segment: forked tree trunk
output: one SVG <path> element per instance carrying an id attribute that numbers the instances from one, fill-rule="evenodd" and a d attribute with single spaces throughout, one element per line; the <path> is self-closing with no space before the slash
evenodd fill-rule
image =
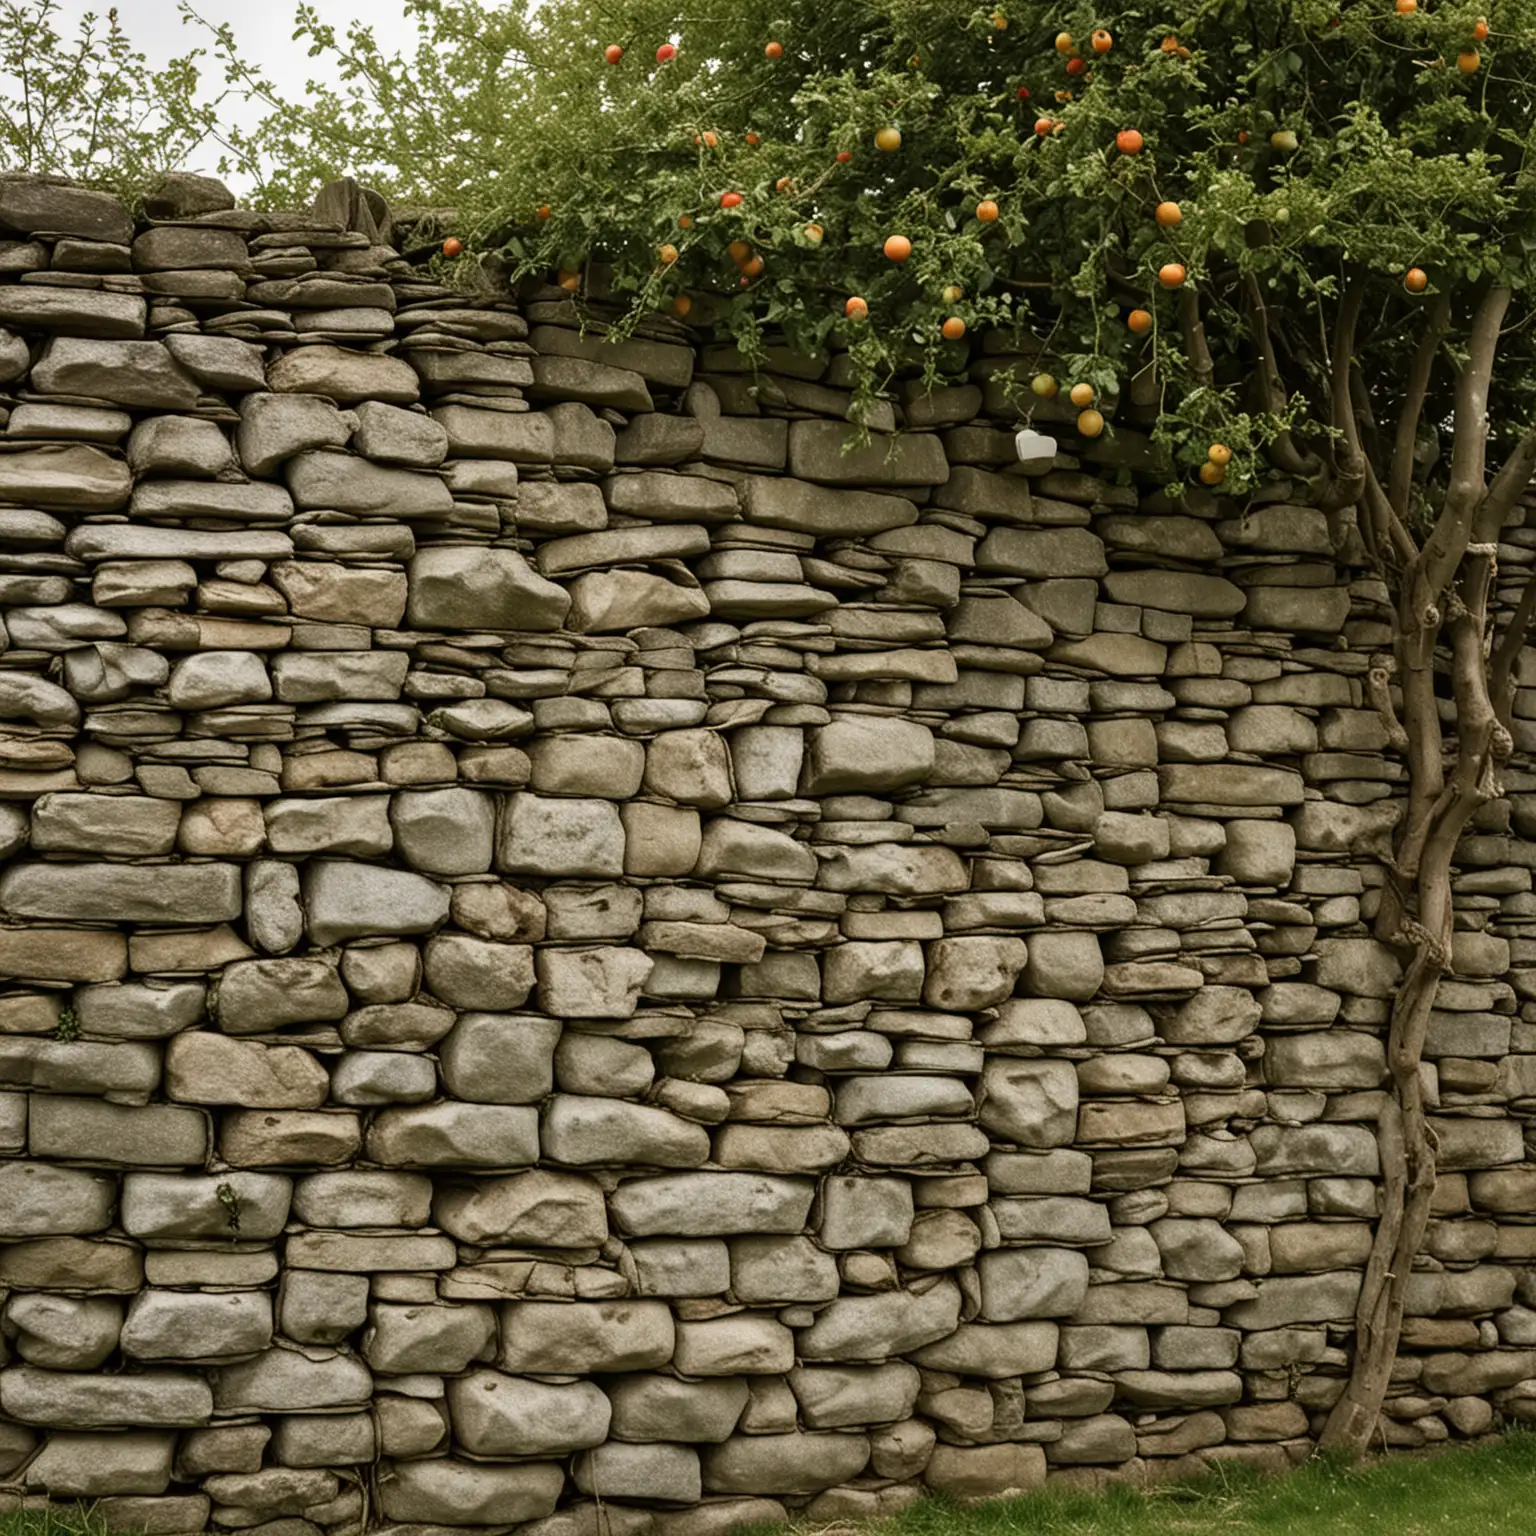
<path id="1" fill-rule="evenodd" d="M 1415 601 L 1417 562 L 1406 572 L 1398 614 L 1398 650 L 1406 730 L 1387 709 L 1389 734 L 1407 750 L 1410 784 L 1408 807 L 1376 918 L 1376 936 L 1408 956 L 1405 975 L 1391 1008 L 1387 1049 L 1390 1094 L 1378 1125 L 1378 1144 L 1382 1168 L 1381 1207 L 1357 1308 L 1351 1376 L 1320 1437 L 1320 1448 L 1357 1456 L 1367 1450 L 1376 1434 L 1400 1339 L 1407 1286 L 1427 1229 L 1436 1181 L 1436 1144 L 1426 1113 L 1422 1067 L 1426 1035 L 1440 979 L 1450 970 L 1453 927 L 1452 866 L 1460 837 L 1475 811 L 1501 793 L 1497 767 L 1509 755 L 1512 740 L 1491 699 L 1507 691 L 1500 667 L 1511 665 L 1524 631 L 1525 602 L 1497 659 L 1490 656 L 1488 610 L 1496 546 L 1469 542 L 1462 577 L 1445 595 L 1452 689 L 1455 706 L 1453 762 L 1449 772 L 1434 684 L 1435 643 L 1442 635 L 1441 617 L 1434 605 Z"/>

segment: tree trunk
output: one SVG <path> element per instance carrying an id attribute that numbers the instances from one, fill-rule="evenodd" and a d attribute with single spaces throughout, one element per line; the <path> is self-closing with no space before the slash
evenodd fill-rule
<path id="1" fill-rule="evenodd" d="M 1436 950 L 1422 940 L 1392 1009 L 1387 1050 L 1392 1097 L 1384 1107 L 1377 1131 L 1383 1178 L 1378 1223 L 1356 1312 L 1355 1354 L 1346 1391 L 1333 1408 L 1319 1441 L 1320 1448 L 1358 1456 L 1368 1448 L 1388 1387 L 1401 1329 L 1407 1280 L 1427 1228 L 1435 1182 L 1434 1141 L 1427 1125 L 1419 1066 L 1436 990 L 1444 968 Z"/>
<path id="2" fill-rule="evenodd" d="M 1454 704 L 1455 765 L 1447 776 L 1443 728 L 1433 684 L 1435 643 L 1442 633 L 1439 612 L 1414 606 L 1414 566 L 1408 570 L 1398 617 L 1410 785 L 1406 818 L 1376 917 L 1377 938 L 1412 954 L 1391 1011 L 1386 1052 L 1391 1094 L 1377 1129 L 1382 1172 L 1381 1208 L 1356 1312 L 1355 1350 L 1349 1380 L 1319 1439 L 1319 1448 L 1360 1456 L 1376 1431 L 1400 1339 L 1406 1289 L 1427 1228 L 1436 1181 L 1435 1139 L 1428 1123 L 1421 1070 L 1427 1029 L 1440 979 L 1450 968 L 1454 913 L 1451 870 L 1462 833 L 1476 810 L 1502 792 L 1497 769 L 1511 749 L 1510 735 L 1491 701 L 1487 609 L 1494 571 L 1495 545 L 1472 543 L 1461 582 L 1444 594 Z"/>

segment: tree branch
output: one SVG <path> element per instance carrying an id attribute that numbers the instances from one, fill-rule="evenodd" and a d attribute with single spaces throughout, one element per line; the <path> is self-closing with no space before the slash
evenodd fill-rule
<path id="1" fill-rule="evenodd" d="M 1475 515 L 1473 538 L 1480 542 L 1494 542 L 1513 508 L 1536 474 L 1536 425 L 1524 435 L 1489 484 Z"/>
<path id="2" fill-rule="evenodd" d="M 1207 388 L 1214 388 L 1215 370 L 1201 315 L 1198 291 L 1186 287 L 1179 294 L 1177 310 L 1180 327 L 1188 346 L 1191 365 L 1200 384 Z"/>
<path id="3" fill-rule="evenodd" d="M 1395 435 L 1386 488 L 1388 501 L 1399 518 L 1406 519 L 1409 514 L 1415 448 L 1425 401 L 1439 348 L 1449 324 L 1449 296 L 1443 292 L 1436 296 L 1409 371 Z"/>
<path id="4" fill-rule="evenodd" d="M 1251 329 L 1259 363 L 1258 379 L 1267 411 L 1278 416 L 1285 412 L 1287 397 L 1274 355 L 1274 345 L 1267 308 L 1256 276 L 1250 272 L 1244 274 L 1244 285 L 1249 304 Z M 1305 478 L 1315 476 L 1322 465 L 1315 457 L 1301 452 L 1287 428 L 1280 432 L 1270 446 L 1270 455 L 1276 465 L 1286 473 Z"/>
<path id="5" fill-rule="evenodd" d="M 1474 516 L 1485 497 L 1485 460 L 1487 433 L 1487 400 L 1502 321 L 1513 295 L 1507 287 L 1490 288 L 1479 301 L 1469 336 L 1467 360 L 1457 380 L 1454 409 L 1452 453 L 1445 505 L 1424 547 L 1419 571 L 1427 600 L 1436 605 L 1455 575 L 1472 532 Z"/>
<path id="6" fill-rule="evenodd" d="M 1536 578 L 1528 574 L 1518 605 L 1493 652 L 1489 667 L 1490 684 L 1489 691 L 1497 717 L 1509 729 L 1514 697 L 1513 672 L 1519 656 L 1528 640 L 1533 623 L 1536 619 Z"/>

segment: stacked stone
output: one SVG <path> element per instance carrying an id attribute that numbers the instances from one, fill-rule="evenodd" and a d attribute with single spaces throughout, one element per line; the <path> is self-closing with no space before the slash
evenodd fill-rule
<path id="1" fill-rule="evenodd" d="M 802 1510 L 817 1520 L 888 1512 L 928 1488 L 968 1496 L 1304 1456 L 1339 1392 L 1382 1171 L 1386 1017 L 1401 971 L 1368 932 L 1404 787 L 1370 667 L 1387 640 L 1385 596 L 1345 531 L 1277 485 L 1240 507 L 1200 489 L 1172 498 L 1133 391 L 1112 440 L 1014 443 L 1023 348 L 987 335 L 965 383 L 858 406 L 845 354 L 747 357 L 658 316 L 616 341 L 601 303 L 435 287 L 399 256 L 387 208 L 343 184 L 303 215 L 245 213 L 214 183 L 172 179 L 137 226 L 113 200 L 60 182 L 0 178 L 0 1076 L 0 1500 L 94 1499 L 114 1529 L 348 1536 L 374 1525 L 698 1536 Z M 1536 1300 L 1525 1127 L 1536 1112 L 1535 669 L 1521 661 L 1510 795 L 1487 810 L 1458 855 L 1456 973 L 1440 990 L 1426 1068 L 1444 1169 L 1383 1424 L 1389 1444 L 1417 1445 L 1536 1415 Z M 1506 607 L 1536 551 L 1536 526 L 1507 529 L 1500 559 Z"/>

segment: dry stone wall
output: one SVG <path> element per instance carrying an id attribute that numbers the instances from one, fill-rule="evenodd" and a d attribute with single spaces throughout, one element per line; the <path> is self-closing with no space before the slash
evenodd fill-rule
<path id="1" fill-rule="evenodd" d="M 366 1525 L 526 1527 L 544 1536 L 707 1536 L 752 1519 L 877 1514 L 932 1488 L 965 1495 L 1302 1457 L 1340 1386 L 1379 1180 L 1384 1026 L 1399 967 L 1367 934 L 1403 776 L 1365 689 L 1385 593 L 1283 485 L 1242 508 L 1197 489 L 1173 502 L 1139 433 L 1019 464 L 1004 350 L 979 347 L 968 384 L 885 403 L 853 452 L 842 363 L 775 352 L 765 372 L 661 318 L 619 345 L 583 332 L 567 294 L 467 298 L 399 259 L 384 212 L 353 201 L 340 218 L 235 212 L 215 186 L 179 179 L 138 226 L 110 198 L 58 183 L 0 179 L 0 980 L 0 1498 L 94 1498 L 118 1529 L 352 1536 Z M 1460 855 L 1456 975 L 1442 987 L 1426 1067 L 1444 1171 L 1382 1434 L 1418 1446 L 1536 1413 L 1536 1174 L 1525 1140 L 1536 1097 L 1535 783 L 1525 755 Z M 1528 568 L 1536 533 L 1510 529 L 1502 569 Z"/>

